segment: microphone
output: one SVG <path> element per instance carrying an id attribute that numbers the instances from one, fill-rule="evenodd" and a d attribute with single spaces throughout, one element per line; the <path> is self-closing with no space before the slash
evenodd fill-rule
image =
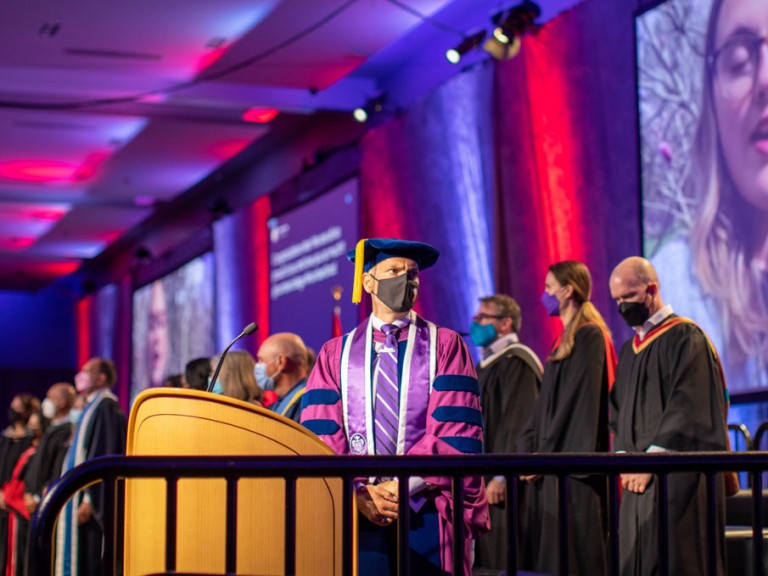
<path id="1" fill-rule="evenodd" d="M 212 391 L 214 387 L 224 360 L 230 348 L 240 339 L 245 336 L 252 334 L 258 330 L 258 325 L 254 322 L 250 322 L 236 338 L 232 340 L 228 346 L 224 350 L 220 357 L 210 383 L 207 389 L 208 393 Z"/>

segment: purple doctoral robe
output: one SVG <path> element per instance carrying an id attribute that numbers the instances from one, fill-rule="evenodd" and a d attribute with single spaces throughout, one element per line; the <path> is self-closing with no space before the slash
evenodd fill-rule
<path id="1" fill-rule="evenodd" d="M 483 452 L 482 414 L 474 365 L 464 342 L 456 332 L 435 326 L 411 312 L 411 326 L 400 331 L 399 341 L 408 340 L 403 357 L 405 365 L 400 367 L 401 411 L 398 453 L 408 455 L 450 455 Z M 330 340 L 322 347 L 309 379 L 303 405 L 302 422 L 339 455 L 373 454 L 371 407 L 373 394 L 371 386 L 373 342 L 384 342 L 384 334 L 369 325 L 369 318 L 350 333 Z M 464 573 L 471 574 L 470 542 L 488 531 L 490 524 L 483 478 L 464 478 L 465 562 Z M 452 574 L 452 509 L 451 482 L 449 478 L 424 477 L 435 489 L 419 493 L 433 499 L 439 515 L 442 570 Z"/>

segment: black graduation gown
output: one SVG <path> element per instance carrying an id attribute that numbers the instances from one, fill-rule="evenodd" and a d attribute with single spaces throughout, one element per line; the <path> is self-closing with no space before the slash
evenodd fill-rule
<path id="1" fill-rule="evenodd" d="M 652 445 L 675 451 L 726 451 L 726 432 L 723 415 L 724 398 L 723 387 L 715 359 L 701 330 L 693 324 L 678 324 L 665 331 L 638 353 L 634 352 L 632 339 L 625 343 L 621 350 L 616 379 L 611 396 L 615 449 L 630 452 L 644 452 Z M 698 474 L 670 474 L 668 478 L 669 548 L 669 573 L 678 576 L 707 574 L 707 521 L 705 476 Z M 658 558 L 656 512 L 657 502 L 656 482 L 652 483 L 643 495 L 623 490 L 620 514 L 620 546 L 621 574 L 629 576 L 658 574 Z M 724 485 L 720 477 L 717 495 L 718 575 L 725 575 L 724 534 Z M 677 317 L 673 315 L 648 335 L 646 341 Z"/>
<path id="2" fill-rule="evenodd" d="M 33 439 L 31 434 L 20 437 L 8 436 L 7 431 L 0 435 L 0 486 L 4 485 L 11 477 L 14 468 L 21 454 L 30 447 Z M 5 566 L 8 558 L 8 511 L 0 510 L 0 566 Z"/>
<path id="3" fill-rule="evenodd" d="M 7 561 L 12 558 L 10 548 L 8 557 L 6 560 L 6 572 L 10 570 L 9 564 L 15 565 L 13 572 L 14 576 L 26 576 L 27 570 L 27 552 L 29 537 L 29 530 L 31 523 L 31 519 L 26 518 L 23 512 L 16 508 L 9 506 L 9 515 L 13 513 L 16 524 L 15 549 L 15 561 L 12 563 Z M 23 482 L 26 489 L 27 476 L 36 453 L 36 450 L 29 458 L 19 471 L 16 480 Z M 9 535 L 9 549 L 11 540 Z M 15 480 L 12 475 L 11 480 Z"/>
<path id="4" fill-rule="evenodd" d="M 572 355 L 559 362 L 548 361 L 545 367 L 540 397 L 529 420 L 521 433 L 519 444 L 520 451 L 532 453 L 583 452 L 602 452 L 608 449 L 608 375 L 604 335 L 598 326 L 587 323 L 576 331 Z M 607 573 L 607 482 L 604 477 L 568 476 L 569 496 L 569 573 L 584 576 L 600 576 Z M 538 572 L 557 573 L 559 560 L 558 531 L 559 522 L 557 477 L 546 476 L 526 486 L 524 516 L 521 520 L 521 568 Z"/>
<path id="5" fill-rule="evenodd" d="M 482 403 L 486 452 L 500 454 L 516 452 L 518 434 L 530 416 L 534 405 L 538 397 L 541 380 L 541 372 L 529 349 L 518 346 L 512 346 L 489 365 L 477 368 Z M 490 506 L 491 531 L 477 541 L 475 566 L 500 570 L 506 568 L 508 533 L 506 506 Z M 524 487 L 520 485 L 518 495 L 521 501 Z"/>
<path id="6" fill-rule="evenodd" d="M 72 423 L 68 421 L 50 426 L 45 432 L 34 456 L 30 459 L 25 476 L 25 491 L 41 497 L 44 488 L 61 475 L 62 464 L 65 457 L 72 434 Z"/>
<path id="7" fill-rule="evenodd" d="M 117 402 L 109 398 L 101 401 L 96 408 L 89 426 L 85 432 L 86 460 L 108 455 L 125 454 L 127 428 L 125 415 Z M 92 503 L 93 518 L 79 527 L 79 575 L 97 576 L 101 574 L 101 555 L 103 543 L 103 521 L 106 513 L 103 507 L 103 485 L 99 483 L 87 489 Z M 122 517 L 117 517 L 118 541 L 120 541 L 119 532 L 122 528 Z M 122 549 L 118 545 L 118 553 Z M 121 498 L 120 492 L 117 498 Z"/>

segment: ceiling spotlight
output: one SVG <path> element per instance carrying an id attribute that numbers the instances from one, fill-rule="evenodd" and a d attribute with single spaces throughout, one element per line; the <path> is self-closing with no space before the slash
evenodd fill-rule
<path id="1" fill-rule="evenodd" d="M 356 108 L 353 112 L 353 116 L 358 122 L 363 123 L 365 122 L 374 115 L 380 113 L 384 110 L 384 106 L 386 99 L 385 94 L 380 95 L 372 98 L 362 107 Z"/>
<path id="2" fill-rule="evenodd" d="M 512 43 L 515 36 L 519 36 L 536 28 L 535 20 L 541 15 L 540 7 L 534 2 L 530 0 L 525 0 L 520 4 L 501 11 L 497 13 L 491 18 L 494 25 L 493 36 L 497 41 L 503 44 L 508 44 Z"/>
<path id="3" fill-rule="evenodd" d="M 357 122 L 363 123 L 366 122 L 368 118 L 368 114 L 363 107 L 359 107 L 353 110 L 353 116 Z"/>
<path id="4" fill-rule="evenodd" d="M 500 41 L 495 35 L 485 41 L 483 45 L 483 50 L 490 54 L 495 60 L 508 60 L 513 58 L 519 53 L 521 46 L 521 39 L 520 35 L 515 35 L 511 37 L 508 43 Z"/>
<path id="5" fill-rule="evenodd" d="M 538 27 L 535 21 L 541 14 L 539 6 L 531 0 L 525 0 L 520 4 L 496 13 L 492 18 L 493 26 L 492 36 L 483 44 L 483 49 L 498 60 L 506 60 L 514 57 L 519 53 L 521 45 L 521 39 L 524 34 L 535 31 Z"/>
<path id="6" fill-rule="evenodd" d="M 458 64 L 463 56 L 480 45 L 486 34 L 486 30 L 480 30 L 464 38 L 455 48 L 449 49 L 446 53 L 446 57 L 451 64 Z"/>
<path id="7" fill-rule="evenodd" d="M 504 29 L 500 26 L 496 26 L 493 30 L 492 36 L 499 42 L 503 44 L 508 44 L 510 41 L 510 37 L 506 33 Z"/>

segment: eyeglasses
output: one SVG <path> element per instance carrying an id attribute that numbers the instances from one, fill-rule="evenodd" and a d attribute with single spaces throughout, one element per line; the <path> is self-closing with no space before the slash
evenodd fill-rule
<path id="1" fill-rule="evenodd" d="M 496 320 L 505 318 L 508 316 L 500 315 L 493 315 L 481 313 L 476 315 L 471 319 L 475 322 L 482 322 L 485 320 L 492 319 Z"/>
<path id="2" fill-rule="evenodd" d="M 759 37 L 751 35 L 739 35 L 730 39 L 720 48 L 711 54 L 707 60 L 722 95 L 727 98 L 740 99 L 748 95 L 754 87 L 757 75 L 761 62 L 762 47 L 768 44 L 766 36 Z"/>

